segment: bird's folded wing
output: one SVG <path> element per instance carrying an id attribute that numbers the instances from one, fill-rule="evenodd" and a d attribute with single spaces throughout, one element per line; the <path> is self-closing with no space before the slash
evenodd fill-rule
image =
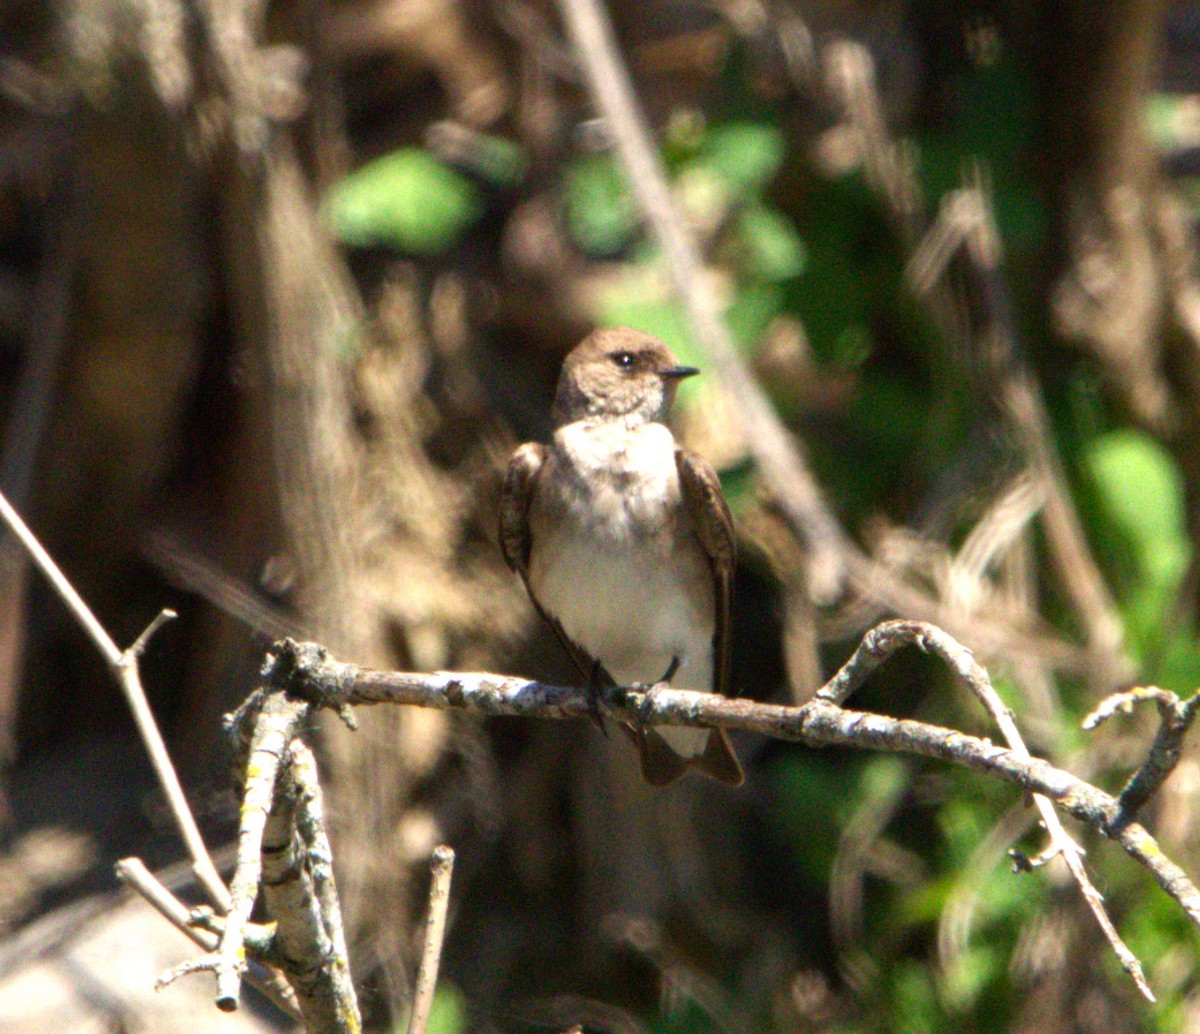
<path id="1" fill-rule="evenodd" d="M 546 447 L 538 443 L 525 443 L 514 452 L 508 467 L 502 491 L 500 513 L 500 546 L 508 567 L 520 575 L 530 599 L 541 618 L 550 626 L 583 677 L 591 680 L 594 676 L 592 658 L 567 635 L 560 622 L 549 614 L 539 602 L 530 583 L 529 568 L 532 540 L 529 516 L 530 507 L 545 463 Z"/>

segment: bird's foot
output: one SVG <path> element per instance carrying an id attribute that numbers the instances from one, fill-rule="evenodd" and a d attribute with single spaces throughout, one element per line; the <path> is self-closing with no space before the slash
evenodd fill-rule
<path id="1" fill-rule="evenodd" d="M 610 684 L 612 680 L 607 675 L 599 661 L 594 661 L 590 671 L 587 690 L 588 694 L 588 714 L 594 724 L 607 736 L 608 732 L 603 719 L 609 712 L 604 700 L 607 679 Z"/>
<path id="2" fill-rule="evenodd" d="M 629 686 L 631 690 L 648 698 L 658 689 L 668 689 L 670 681 L 676 673 L 680 665 L 680 660 L 678 656 L 673 656 L 671 661 L 661 678 L 653 682 L 639 682 Z"/>
<path id="3" fill-rule="evenodd" d="M 653 701 L 657 691 L 662 690 L 669 690 L 671 687 L 668 681 L 678 664 L 674 663 L 667 672 L 664 678 L 653 682 L 641 682 L 633 683 L 629 688 L 632 693 L 639 696 L 640 700 L 633 709 L 642 725 L 648 724 L 648 715 L 653 709 Z"/>

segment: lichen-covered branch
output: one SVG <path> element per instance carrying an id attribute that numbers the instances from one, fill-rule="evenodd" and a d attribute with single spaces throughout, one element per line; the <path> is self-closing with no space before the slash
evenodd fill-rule
<path id="1" fill-rule="evenodd" d="M 914 754 L 970 768 L 1050 799 L 1057 808 L 1121 844 L 1200 927 L 1200 892 L 1185 871 L 1166 856 L 1148 831 L 1126 815 L 1115 797 L 1042 759 L 958 731 L 921 722 L 847 710 L 839 704 L 897 649 L 907 644 L 921 647 L 950 638 L 938 628 L 919 622 L 892 621 L 872 629 L 840 672 L 805 706 L 790 706 L 735 699 L 663 686 L 610 689 L 605 700 L 615 720 L 637 724 L 723 727 L 816 746 L 840 746 Z M 391 703 L 446 709 L 455 708 L 481 715 L 568 719 L 589 715 L 589 691 L 489 673 L 445 673 L 421 674 L 378 671 L 336 661 L 318 646 L 283 640 L 277 643 L 265 669 L 268 686 L 304 697 L 318 706 L 340 708 L 356 705 Z M 971 658 L 970 652 L 956 643 L 959 658 Z"/>

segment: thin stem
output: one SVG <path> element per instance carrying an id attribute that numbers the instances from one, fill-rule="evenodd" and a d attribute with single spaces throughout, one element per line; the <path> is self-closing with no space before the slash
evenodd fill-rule
<path id="1" fill-rule="evenodd" d="M 434 850 L 431 865 L 432 878 L 429 896 L 429 906 L 424 945 L 407 1034 L 425 1034 L 435 991 L 445 931 L 451 879 L 455 854 L 450 846 L 441 845 Z"/>
<path id="2" fill-rule="evenodd" d="M 0 515 L 28 552 L 42 572 L 92 640 L 108 664 L 115 669 L 121 665 L 122 652 L 83 600 L 4 495 L 0 491 Z"/>
<path id="3" fill-rule="evenodd" d="M 96 646 L 117 679 L 131 709 L 135 723 L 193 863 L 194 873 L 213 903 L 223 911 L 229 910 L 230 896 L 212 861 L 190 808 L 141 684 L 137 660 L 149 635 L 167 619 L 163 611 L 128 651 L 121 651 L 82 598 L 6 498 L 0 492 L 0 514 Z"/>

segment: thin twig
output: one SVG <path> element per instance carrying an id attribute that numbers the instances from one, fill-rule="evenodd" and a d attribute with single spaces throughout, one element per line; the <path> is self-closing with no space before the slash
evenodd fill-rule
<path id="1" fill-rule="evenodd" d="M 257 897 L 262 874 L 264 834 L 275 797 L 278 772 L 298 726 L 307 713 L 307 708 L 287 699 L 286 694 L 273 694 L 260 701 L 247 754 L 238 839 L 237 863 L 230 889 L 231 903 L 218 950 L 205 967 L 215 971 L 217 982 L 216 1005 L 225 1012 L 237 1009 L 240 995 L 240 981 L 244 967 L 244 931 Z"/>
<path id="2" fill-rule="evenodd" d="M 446 845 L 441 845 L 434 849 L 431 865 L 431 882 L 429 896 L 429 905 L 424 944 L 407 1034 L 425 1034 L 435 991 L 446 925 L 451 879 L 455 855 L 453 849 Z"/>
<path id="3" fill-rule="evenodd" d="M 703 281 L 701 256 L 676 211 L 662 164 L 643 118 L 606 15 L 598 0 L 558 0 L 577 57 L 582 64 L 596 109 L 605 119 L 626 172 L 630 188 L 666 259 L 680 300 L 696 340 L 735 401 L 751 452 L 782 514 L 810 552 L 809 580 L 814 598 L 824 603 L 839 596 L 847 576 L 846 553 L 849 542 L 827 505 L 794 437 L 789 433 L 741 359 L 712 293 Z"/>
<path id="4" fill-rule="evenodd" d="M 362 1024 L 350 971 L 349 958 L 333 872 L 333 857 L 325 827 L 323 800 L 313 751 L 296 735 L 287 743 L 286 766 L 277 775 L 271 812 L 263 840 L 262 889 L 263 904 L 276 925 L 276 940 L 281 958 L 285 958 L 309 1030 L 332 1034 L 355 1034 Z"/>
<path id="5" fill-rule="evenodd" d="M 1156 687 L 1136 687 L 1106 698 L 1084 721 L 1082 726 L 1090 731 L 1118 711 L 1129 711 L 1136 702 L 1152 699 L 1158 707 L 1161 723 L 1146 760 L 1130 778 L 1118 797 L 1121 814 L 1117 821 L 1134 818 L 1143 806 L 1158 790 L 1174 770 L 1181 756 L 1184 737 L 1194 722 L 1200 707 L 1200 691 L 1182 702 L 1173 692 Z"/>
<path id="6" fill-rule="evenodd" d="M 93 642 L 118 681 L 132 712 L 138 730 L 192 861 L 194 872 L 211 901 L 221 910 L 227 910 L 230 902 L 229 893 L 212 861 L 191 811 L 140 681 L 138 658 L 150 633 L 167 619 L 160 614 L 129 650 L 121 651 L 54 561 L 1 492 L 0 515 L 19 540 Z"/>
<path id="7" fill-rule="evenodd" d="M 983 705 L 1001 730 L 1007 742 L 1018 757 L 1031 758 L 1010 710 L 995 691 L 989 675 L 969 650 L 935 627 L 910 623 L 908 627 L 913 644 L 943 659 L 951 668 L 960 683 L 970 690 Z M 1156 999 L 1145 979 L 1141 964 L 1120 937 L 1105 910 L 1102 897 L 1091 882 L 1082 863 L 1082 850 L 1064 828 L 1050 800 L 1036 792 L 1032 797 L 1051 840 L 1054 854 L 1061 855 L 1114 952 L 1143 995 L 1152 1002 Z M 892 640 L 895 645 L 904 645 L 904 636 Z"/>
<path id="8" fill-rule="evenodd" d="M 216 947 L 217 935 L 211 931 L 194 925 L 192 921 L 193 911 L 185 905 L 147 869 L 141 859 L 134 857 L 120 859 L 114 866 L 115 876 L 137 893 L 174 926 L 203 948 L 210 950 Z"/>
<path id="9" fill-rule="evenodd" d="M 274 925 L 273 952 L 292 984 L 306 1025 L 312 1031 L 351 1034 L 362 1029 L 332 873 L 332 855 L 324 828 L 323 803 L 312 753 L 300 738 L 313 709 L 312 703 L 291 693 L 256 691 L 226 721 L 242 783 L 242 804 L 237 846 L 237 862 L 231 886 L 232 903 L 214 950 L 176 970 L 172 977 L 206 970 L 216 974 L 218 1007 L 227 1012 L 237 1008 L 248 949 L 255 947 L 246 937 L 256 929 L 248 921 L 260 893 Z M 269 667 L 277 688 L 287 683 L 289 666 L 298 660 L 320 664 L 326 653 L 319 647 L 301 648 Z"/>
<path id="10" fill-rule="evenodd" d="M 139 858 L 131 857 L 117 861 L 114 868 L 116 876 L 145 900 L 173 925 L 198 945 L 208 951 L 214 950 L 218 942 L 218 934 L 195 923 L 195 912 L 185 905 L 149 871 Z M 297 1020 L 302 1018 L 294 991 L 278 971 L 264 966 L 251 966 L 247 973 L 247 980 L 281 1009 Z"/>

